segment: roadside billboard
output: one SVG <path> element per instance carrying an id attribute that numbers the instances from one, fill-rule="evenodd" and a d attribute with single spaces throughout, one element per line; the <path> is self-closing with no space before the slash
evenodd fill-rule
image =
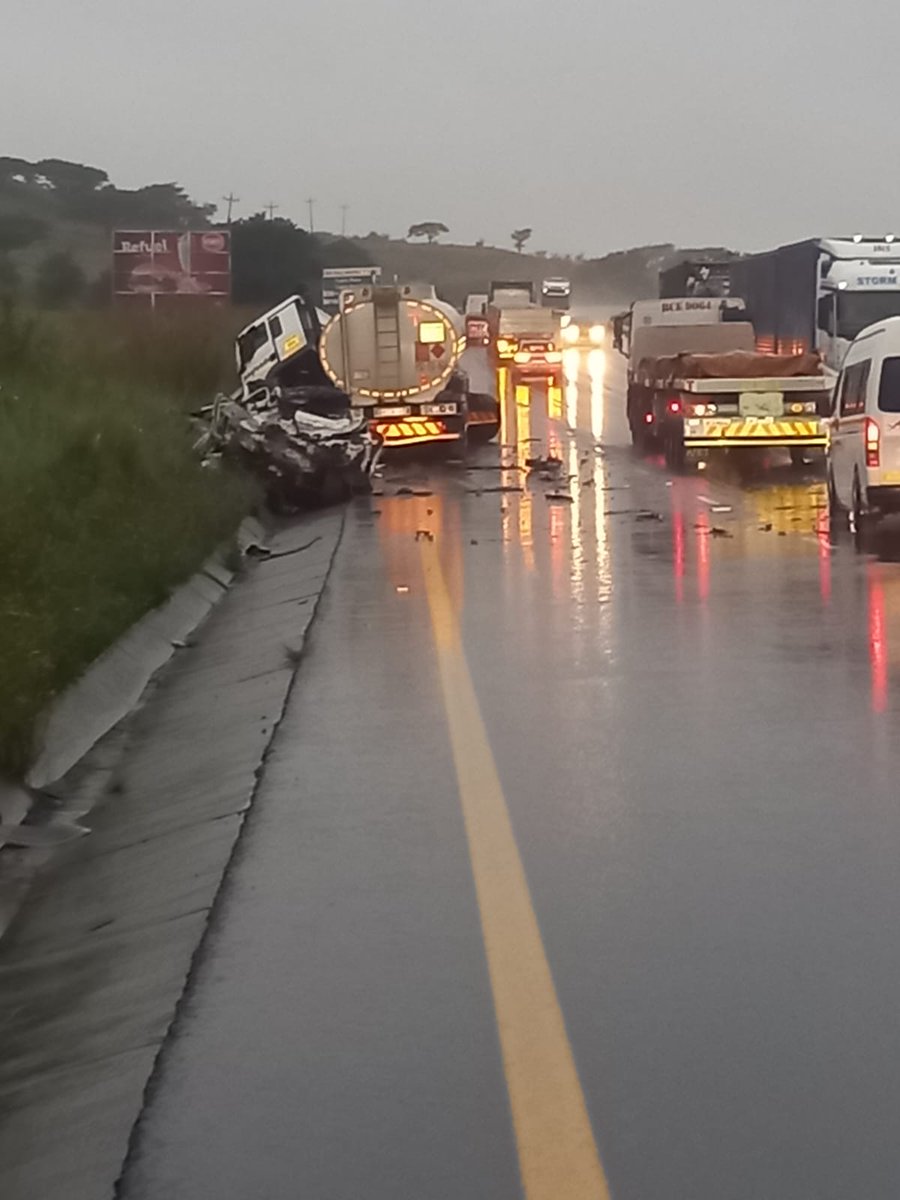
<path id="1" fill-rule="evenodd" d="M 113 292 L 116 303 L 143 304 L 154 308 L 160 303 L 182 303 L 186 298 L 220 304 L 229 300 L 231 287 L 230 266 L 230 232 L 221 230 L 175 231 L 141 230 L 120 230 L 113 233 Z"/>
<path id="2" fill-rule="evenodd" d="M 327 312 L 334 313 L 338 311 L 340 291 L 346 289 L 379 283 L 382 268 L 375 266 L 356 267 L 327 268 L 322 271 L 322 306 Z"/>

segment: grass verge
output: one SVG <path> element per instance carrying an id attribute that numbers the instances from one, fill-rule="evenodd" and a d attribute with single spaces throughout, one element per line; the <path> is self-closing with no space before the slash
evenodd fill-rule
<path id="1" fill-rule="evenodd" d="M 184 408 L 205 398 L 197 389 L 211 382 L 213 354 L 203 356 L 206 366 L 198 367 L 181 345 L 184 331 L 139 329 L 142 353 L 132 354 L 115 328 L 104 341 L 100 321 L 88 328 L 85 314 L 54 322 L 28 319 L 0 312 L 0 771 L 21 775 L 33 754 L 36 722 L 43 709 L 104 649 L 145 612 L 164 601 L 234 529 L 255 498 L 250 482 L 232 471 L 203 469 L 192 454 Z M 165 378 L 167 367 L 184 377 Z"/>

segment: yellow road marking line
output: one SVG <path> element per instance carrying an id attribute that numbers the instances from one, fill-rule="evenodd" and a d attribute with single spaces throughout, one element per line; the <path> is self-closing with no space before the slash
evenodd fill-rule
<path id="1" fill-rule="evenodd" d="M 443 693 L 480 915 L 523 1185 L 527 1200 L 609 1200 L 610 1196 L 521 859 L 462 644 L 456 616 L 436 544 L 422 542 L 421 551 Z"/>

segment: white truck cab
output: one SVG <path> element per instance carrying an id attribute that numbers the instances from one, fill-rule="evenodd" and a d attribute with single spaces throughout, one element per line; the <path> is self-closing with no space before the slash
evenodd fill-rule
<path id="1" fill-rule="evenodd" d="M 273 372 L 292 359 L 307 346 L 316 347 L 322 327 L 329 319 L 327 313 L 311 308 L 300 296 L 294 295 L 284 300 L 244 328 L 237 337 L 235 347 L 237 370 L 245 398 L 253 390 L 266 384 Z"/>
<path id="2" fill-rule="evenodd" d="M 828 471 L 829 500 L 833 515 L 850 512 L 854 529 L 859 533 L 864 525 L 876 523 L 885 513 L 900 512 L 900 317 L 894 316 L 869 326 L 854 339 L 846 355 L 832 398 Z"/>

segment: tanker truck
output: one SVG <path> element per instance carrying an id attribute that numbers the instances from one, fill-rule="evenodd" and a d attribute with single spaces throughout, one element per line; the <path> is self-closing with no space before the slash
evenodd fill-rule
<path id="1" fill-rule="evenodd" d="M 238 363 L 245 392 L 275 374 L 283 379 L 302 369 L 305 382 L 316 382 L 315 376 L 349 397 L 352 407 L 366 416 L 371 431 L 386 448 L 427 443 L 465 444 L 467 440 L 488 441 L 499 431 L 499 407 L 494 397 L 470 391 L 467 373 L 459 365 L 465 345 L 462 314 L 437 298 L 431 285 L 410 284 L 383 286 L 368 284 L 340 292 L 338 312 L 328 320 L 301 296 L 292 296 L 251 324 L 238 338 Z"/>
<path id="2" fill-rule="evenodd" d="M 499 431 L 499 405 L 494 397 L 470 391 L 468 374 L 459 365 L 465 347 L 464 320 L 456 309 L 437 298 L 431 285 L 404 284 L 391 286 L 366 286 L 342 293 L 339 311 L 323 329 L 318 349 L 324 369 L 335 385 L 348 393 L 354 406 L 367 412 L 371 429 L 387 448 L 429 443 L 465 444 L 467 440 L 488 441 Z"/>

